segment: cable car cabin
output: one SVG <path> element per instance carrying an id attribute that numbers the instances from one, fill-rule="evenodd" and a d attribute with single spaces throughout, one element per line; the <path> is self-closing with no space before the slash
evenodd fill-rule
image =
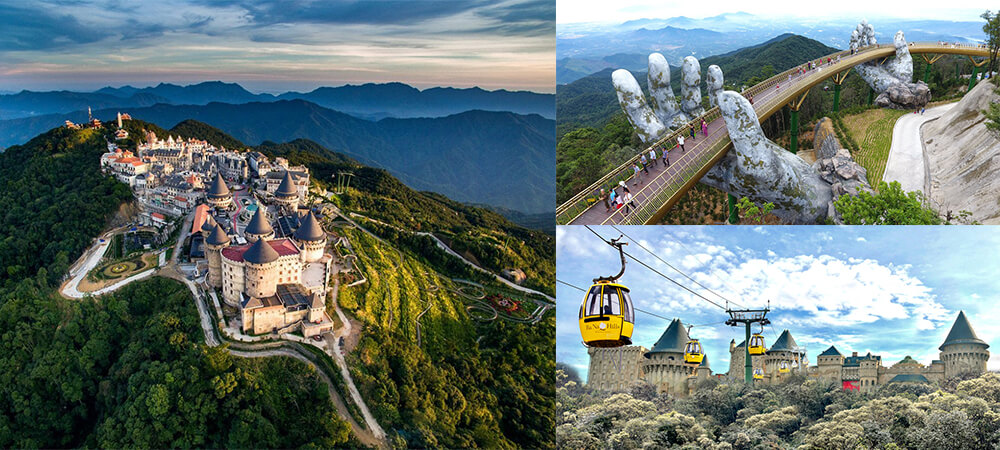
<path id="1" fill-rule="evenodd" d="M 701 364 L 704 358 L 704 353 L 700 343 L 696 338 L 688 341 L 685 347 L 684 360 L 686 364 Z"/>
<path id="2" fill-rule="evenodd" d="M 632 344 L 631 337 L 634 325 L 634 311 L 628 288 L 619 284 L 607 282 L 600 282 L 591 286 L 584 299 L 580 309 L 579 320 L 580 331 L 585 345 L 592 347 L 612 348 Z"/>
<path id="3" fill-rule="evenodd" d="M 763 379 L 764 373 L 762 369 L 760 368 L 756 368 L 754 369 L 753 370 L 753 377 L 755 380 L 758 379 Z"/>
<path id="4" fill-rule="evenodd" d="M 779 373 L 786 373 L 790 372 L 790 367 L 788 362 L 786 361 L 780 361 L 779 364 Z"/>
<path id="5" fill-rule="evenodd" d="M 765 353 L 766 349 L 764 339 L 760 334 L 754 334 L 751 338 L 749 344 L 749 353 L 752 355 L 761 355 Z"/>

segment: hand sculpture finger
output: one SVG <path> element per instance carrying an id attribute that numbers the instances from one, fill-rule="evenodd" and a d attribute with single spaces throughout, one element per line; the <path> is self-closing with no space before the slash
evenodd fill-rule
<path id="1" fill-rule="evenodd" d="M 717 65 L 710 65 L 707 71 L 706 78 L 706 83 L 708 92 L 708 96 L 710 104 L 713 107 L 718 105 L 717 97 L 722 91 L 723 83 L 724 79 L 722 69 Z"/>
<path id="2" fill-rule="evenodd" d="M 829 203 L 832 197 L 829 183 L 823 181 L 818 172 L 798 156 L 787 151 L 766 138 L 760 126 L 757 115 L 749 101 L 737 92 L 723 91 L 718 94 L 717 100 L 734 148 L 729 152 L 702 178 L 701 182 L 737 196 L 745 196 L 760 202 L 772 202 L 775 206 L 774 213 L 785 222 L 798 223 L 813 223 L 827 215 Z"/>
<path id="3" fill-rule="evenodd" d="M 701 92 L 701 74 L 699 61 L 694 56 L 689 56 L 684 58 L 681 68 L 681 109 L 690 119 L 699 116 L 704 112 L 701 106 L 702 97 Z"/>
<path id="4" fill-rule="evenodd" d="M 662 121 L 658 118 L 647 104 L 644 96 L 637 82 L 631 73 L 624 69 L 618 69 L 612 73 L 612 80 L 621 106 L 631 124 L 643 142 L 647 144 L 653 143 L 667 130 Z"/>
<path id="5" fill-rule="evenodd" d="M 650 94 L 650 100 L 654 112 L 661 122 L 667 126 L 673 126 L 673 120 L 679 111 L 678 104 L 670 84 L 671 80 L 669 65 L 661 53 L 651 53 L 648 58 L 648 63 L 647 84 Z"/>
<path id="6" fill-rule="evenodd" d="M 888 63 L 887 70 L 899 80 L 907 83 L 912 81 L 913 73 L 913 60 L 903 33 L 900 29 L 894 36 L 895 54 L 895 58 Z"/>

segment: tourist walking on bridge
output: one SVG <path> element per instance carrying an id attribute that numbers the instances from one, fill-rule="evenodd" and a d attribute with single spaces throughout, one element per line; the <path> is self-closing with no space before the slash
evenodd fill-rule
<path id="1" fill-rule="evenodd" d="M 689 131 L 690 133 L 690 139 L 693 140 L 694 140 L 696 136 L 696 132 L 693 123 L 690 127 Z"/>
<path id="2" fill-rule="evenodd" d="M 684 143 L 685 141 L 683 135 L 679 134 L 677 138 L 677 143 L 683 153 L 685 152 Z"/>
<path id="3" fill-rule="evenodd" d="M 627 215 L 630 211 L 630 209 L 632 206 L 633 199 L 632 194 L 628 192 L 624 194 L 624 198 L 623 200 L 625 209 L 624 213 Z"/>
<path id="4" fill-rule="evenodd" d="M 703 135 L 707 137 L 708 133 L 708 127 L 707 123 L 703 118 L 701 121 L 701 126 Z"/>
<path id="5" fill-rule="evenodd" d="M 664 148 L 662 152 L 662 157 L 665 169 L 669 167 L 669 153 L 667 148 Z"/>
<path id="6" fill-rule="evenodd" d="M 605 194 L 605 189 L 601 187 L 600 192 L 600 198 L 602 199 L 605 206 L 607 212 L 610 212 L 609 196 Z"/>
<path id="7" fill-rule="evenodd" d="M 633 163 L 633 175 L 635 182 L 634 180 L 633 186 L 637 185 L 642 183 L 640 169 L 637 163 Z"/>
<path id="8" fill-rule="evenodd" d="M 645 153 L 641 153 L 640 156 L 640 160 L 642 167 L 643 173 L 644 171 L 647 175 L 649 174 L 648 169 L 648 162 Z"/>
<path id="9" fill-rule="evenodd" d="M 649 160 L 651 165 L 655 165 L 656 157 L 655 149 L 654 148 L 650 148 L 649 155 Z"/>

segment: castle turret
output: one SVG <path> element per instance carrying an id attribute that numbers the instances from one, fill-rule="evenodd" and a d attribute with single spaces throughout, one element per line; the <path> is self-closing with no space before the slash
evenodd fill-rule
<path id="1" fill-rule="evenodd" d="M 939 347 L 940 353 L 940 359 L 945 363 L 945 379 L 966 373 L 972 373 L 981 374 L 986 372 L 989 357 L 988 344 L 977 336 L 963 311 L 960 312 L 943 344 Z"/>
<path id="2" fill-rule="evenodd" d="M 259 206 L 244 231 L 244 236 L 248 242 L 253 242 L 259 239 L 264 239 L 266 240 L 274 238 L 274 231 L 267 219 L 267 214 L 264 207 Z"/>
<path id="3" fill-rule="evenodd" d="M 668 392 L 682 395 L 687 393 L 688 388 L 687 377 L 693 374 L 693 368 L 684 364 L 684 348 L 689 338 L 685 329 L 679 319 L 674 319 L 656 342 L 651 350 L 644 355 L 646 359 L 643 365 L 643 372 L 647 381 L 656 386 L 658 392 Z"/>
<path id="4" fill-rule="evenodd" d="M 295 211 L 298 206 L 299 198 L 298 189 L 292 177 L 291 172 L 286 170 L 283 180 L 274 193 L 276 203 L 289 211 Z"/>
<path id="5" fill-rule="evenodd" d="M 323 256 L 327 242 L 327 235 L 315 217 L 311 210 L 304 217 L 300 219 L 300 224 L 294 233 L 293 236 L 301 251 L 302 262 L 314 262 L 320 260 Z"/>
<path id="6" fill-rule="evenodd" d="M 221 250 L 230 243 L 230 238 L 219 224 L 215 224 L 213 231 L 205 240 L 206 254 L 209 263 L 208 282 L 210 286 L 217 288 L 222 287 Z"/>
<path id="7" fill-rule="evenodd" d="M 265 239 L 257 239 L 243 254 L 243 260 L 246 265 L 246 282 L 244 286 L 247 295 L 258 298 L 271 296 L 275 294 L 278 282 L 278 278 L 275 273 L 276 265 L 279 255 Z"/>
<path id="8" fill-rule="evenodd" d="M 219 172 L 216 172 L 216 176 L 210 188 L 206 193 L 206 201 L 210 206 L 222 209 L 228 209 L 232 204 L 232 195 L 224 180 Z"/>
<path id="9" fill-rule="evenodd" d="M 840 382 L 842 378 L 842 369 L 845 358 L 843 354 L 837 350 L 835 346 L 832 346 L 817 356 L 817 366 L 818 376 L 825 381 Z"/>

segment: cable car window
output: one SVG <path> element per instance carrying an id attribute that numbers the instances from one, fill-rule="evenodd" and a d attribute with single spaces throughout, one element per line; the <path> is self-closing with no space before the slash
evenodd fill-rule
<path id="1" fill-rule="evenodd" d="M 602 303 L 605 309 L 605 314 L 614 315 L 621 315 L 620 306 L 620 299 L 616 292 L 619 290 L 610 287 L 604 290 L 603 295 Z"/>
<path id="2" fill-rule="evenodd" d="M 600 301 L 599 303 L 601 286 L 597 285 L 591 288 L 587 295 L 586 306 L 587 310 L 586 315 L 590 316 L 599 315 L 601 314 L 600 307 Z"/>
<path id="3" fill-rule="evenodd" d="M 627 322 L 634 322 L 633 309 L 633 305 L 628 291 L 623 288 L 620 292 L 625 304 L 624 313 L 624 320 Z"/>

